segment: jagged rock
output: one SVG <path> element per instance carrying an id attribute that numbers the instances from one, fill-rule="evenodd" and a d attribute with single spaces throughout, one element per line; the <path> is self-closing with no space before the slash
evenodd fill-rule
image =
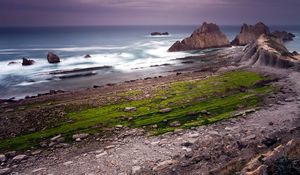
<path id="1" fill-rule="evenodd" d="M 270 34 L 270 30 L 269 29 L 264 23 L 260 22 L 254 25 L 255 26 L 245 24 L 241 27 L 241 31 L 240 32 L 231 43 L 232 45 L 236 45 L 243 46 L 248 44 L 254 41 L 258 38 L 263 34 L 267 34 L 268 35 Z"/>
<path id="2" fill-rule="evenodd" d="M 244 55 L 241 60 L 244 64 L 251 65 L 261 65 L 275 67 L 283 68 L 287 68 L 298 65 L 300 58 L 293 56 L 283 44 L 282 42 L 271 36 L 266 36 L 268 35 L 262 34 L 256 41 L 251 43 L 245 47 L 244 51 Z"/>
<path id="3" fill-rule="evenodd" d="M 292 52 L 293 56 L 298 56 L 300 54 L 296 51 L 294 51 Z"/>
<path id="4" fill-rule="evenodd" d="M 86 58 L 91 58 L 91 55 L 87 54 L 83 57 Z"/>
<path id="5" fill-rule="evenodd" d="M 293 34 L 285 31 L 275 31 L 271 33 L 273 36 L 279 39 L 283 42 L 290 41 L 292 41 L 294 37 L 297 37 Z"/>
<path id="6" fill-rule="evenodd" d="M 26 58 L 22 58 L 22 65 L 24 66 L 28 66 L 34 64 L 34 60 L 31 60 Z"/>
<path id="7" fill-rule="evenodd" d="M 246 164 L 246 166 L 241 170 L 240 174 L 243 175 L 260 175 L 269 174 L 267 173 L 267 169 L 270 165 L 271 166 L 280 158 L 281 158 L 286 155 L 293 149 L 297 146 L 295 145 L 297 145 L 295 140 L 291 140 L 285 145 L 281 145 L 270 151 L 264 154 L 259 155 Z"/>
<path id="8" fill-rule="evenodd" d="M 152 31 L 151 36 L 164 35 L 169 35 L 169 33 L 167 32 L 153 32 Z"/>
<path id="9" fill-rule="evenodd" d="M 211 48 L 227 47 L 231 45 L 228 39 L 225 34 L 222 33 L 217 25 L 212 23 L 208 23 L 204 22 L 201 27 L 195 30 L 191 36 L 181 41 L 176 42 L 170 47 L 168 51 L 171 52 L 182 51 L 191 50 L 195 50 Z"/>
<path id="10" fill-rule="evenodd" d="M 60 62 L 60 58 L 58 56 L 51 52 L 50 51 L 47 55 L 47 59 L 49 63 L 53 64 L 54 63 L 59 63 Z"/>

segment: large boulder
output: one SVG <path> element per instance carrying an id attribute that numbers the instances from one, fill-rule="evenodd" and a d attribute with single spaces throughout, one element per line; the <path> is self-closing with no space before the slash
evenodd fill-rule
<path id="1" fill-rule="evenodd" d="M 22 65 L 24 66 L 28 66 L 34 64 L 34 60 L 31 60 L 26 58 L 22 58 Z"/>
<path id="2" fill-rule="evenodd" d="M 60 62 L 60 58 L 58 56 L 51 52 L 50 51 L 47 55 L 47 59 L 49 63 L 53 64 L 54 63 L 59 63 Z"/>
<path id="3" fill-rule="evenodd" d="M 232 45 L 243 46 L 244 46 L 254 41 L 260 36 L 263 34 L 269 35 L 270 34 L 270 30 L 269 29 L 264 23 L 260 22 L 254 25 L 255 26 L 245 24 L 241 27 L 241 31 L 240 32 L 231 43 Z"/>
<path id="4" fill-rule="evenodd" d="M 272 35 L 277 38 L 283 41 L 283 42 L 292 41 L 294 37 L 297 37 L 293 34 L 285 31 L 275 31 L 271 33 L 273 34 Z"/>
<path id="5" fill-rule="evenodd" d="M 197 50 L 211 48 L 227 47 L 231 45 L 228 39 L 225 34 L 222 33 L 217 25 L 212 23 L 208 23 L 204 22 L 201 27 L 197 28 L 192 34 L 191 36 L 181 41 L 176 42 L 170 47 L 168 51 L 171 52 L 181 51 L 192 50 Z"/>
<path id="6" fill-rule="evenodd" d="M 255 41 L 247 45 L 244 50 L 244 55 L 241 59 L 242 63 L 246 63 L 248 65 L 261 65 L 274 67 L 285 68 L 293 67 L 294 66 L 299 65 L 300 59 L 299 57 L 295 56 L 291 53 L 288 50 L 280 40 L 272 36 L 263 34 Z"/>

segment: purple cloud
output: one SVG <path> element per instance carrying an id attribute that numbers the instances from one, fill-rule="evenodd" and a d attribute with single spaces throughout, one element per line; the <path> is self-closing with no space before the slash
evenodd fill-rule
<path id="1" fill-rule="evenodd" d="M 204 21 L 210 21 L 222 24 L 239 24 L 244 22 L 251 23 L 258 21 L 263 21 L 269 24 L 300 24 L 300 15 L 298 15 L 298 9 L 300 6 L 300 0 L 53 0 L 49 1 L 37 0 L 0 0 L 0 26 L 9 26 L 56 25 L 115 25 L 138 24 L 198 24 Z"/>

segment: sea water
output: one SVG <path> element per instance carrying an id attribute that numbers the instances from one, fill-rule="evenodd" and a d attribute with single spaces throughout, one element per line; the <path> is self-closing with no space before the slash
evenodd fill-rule
<path id="1" fill-rule="evenodd" d="M 23 97 L 28 94 L 35 94 L 39 92 L 44 92 L 57 88 L 52 86 L 54 80 L 58 86 L 63 80 L 50 78 L 49 72 L 60 70 L 68 70 L 93 67 L 106 66 L 112 66 L 114 71 L 106 70 L 97 72 L 97 76 L 106 75 L 118 71 L 123 73 L 134 71 L 139 68 L 146 68 L 152 65 L 158 65 L 167 63 L 172 64 L 176 64 L 175 58 L 179 58 L 202 53 L 200 52 L 179 52 L 173 53 L 167 52 L 168 48 L 176 41 L 189 36 L 197 26 L 101 26 L 88 27 L 35 27 L 13 28 L 0 28 L 0 98 Z M 285 30 L 293 33 L 297 36 L 293 41 L 285 43 L 289 50 L 300 52 L 300 26 L 272 26 L 271 30 Z M 231 41 L 240 31 L 240 26 L 221 26 L 221 29 L 228 37 Z M 58 55 L 61 59 L 60 64 L 49 64 L 46 57 L 48 52 L 52 52 Z M 22 66 L 21 63 L 23 57 L 31 59 L 35 61 L 34 65 L 28 66 Z M 169 36 L 151 36 L 150 33 L 155 31 L 162 32 L 169 32 Z M 93 84 L 72 83 L 72 88 L 81 87 L 89 87 Z M 83 58 L 87 54 L 91 55 L 91 58 Z M 12 61 L 18 63 L 8 65 Z"/>

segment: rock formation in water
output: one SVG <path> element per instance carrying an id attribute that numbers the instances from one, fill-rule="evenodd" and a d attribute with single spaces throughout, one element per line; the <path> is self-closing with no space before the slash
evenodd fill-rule
<path id="1" fill-rule="evenodd" d="M 263 34 L 255 41 L 247 45 L 244 50 L 244 55 L 242 59 L 242 62 L 247 64 L 248 65 L 261 65 L 274 67 L 285 68 L 293 67 L 294 66 L 299 65 L 300 59 L 300 57 L 293 54 L 289 52 L 287 48 L 284 46 L 282 41 L 272 36 Z"/>
<path id="2" fill-rule="evenodd" d="M 231 45 L 228 39 L 225 34 L 222 33 L 217 25 L 212 23 L 208 23 L 204 22 L 201 27 L 195 30 L 191 36 L 181 41 L 176 42 L 170 47 L 168 51 L 171 52 L 182 51 L 191 50 L 195 50 L 211 48 L 227 47 Z"/>
<path id="3" fill-rule="evenodd" d="M 91 58 L 91 55 L 89 54 L 87 54 L 83 57 L 86 58 Z"/>
<path id="4" fill-rule="evenodd" d="M 167 32 L 153 32 L 152 31 L 151 36 L 156 36 L 165 35 L 169 35 L 169 33 Z"/>
<path id="5" fill-rule="evenodd" d="M 49 52 L 47 56 L 47 58 L 48 62 L 52 64 L 53 63 L 59 63 L 60 62 L 60 58 L 58 56 L 51 52 Z"/>
<path id="6" fill-rule="evenodd" d="M 260 36 L 263 34 L 267 34 L 268 35 L 270 34 L 270 30 L 269 29 L 264 23 L 260 22 L 254 25 L 255 26 L 245 24 L 241 27 L 241 31 L 240 32 L 231 43 L 233 45 L 240 46 L 244 46 L 254 41 Z"/>
<path id="7" fill-rule="evenodd" d="M 34 60 L 26 59 L 28 58 L 23 58 L 22 61 L 22 65 L 25 66 L 31 65 L 34 64 Z"/>
<path id="8" fill-rule="evenodd" d="M 276 31 L 272 32 L 272 35 L 277 38 L 283 41 L 284 42 L 288 41 L 292 41 L 294 37 L 297 37 L 293 34 L 285 31 Z"/>

